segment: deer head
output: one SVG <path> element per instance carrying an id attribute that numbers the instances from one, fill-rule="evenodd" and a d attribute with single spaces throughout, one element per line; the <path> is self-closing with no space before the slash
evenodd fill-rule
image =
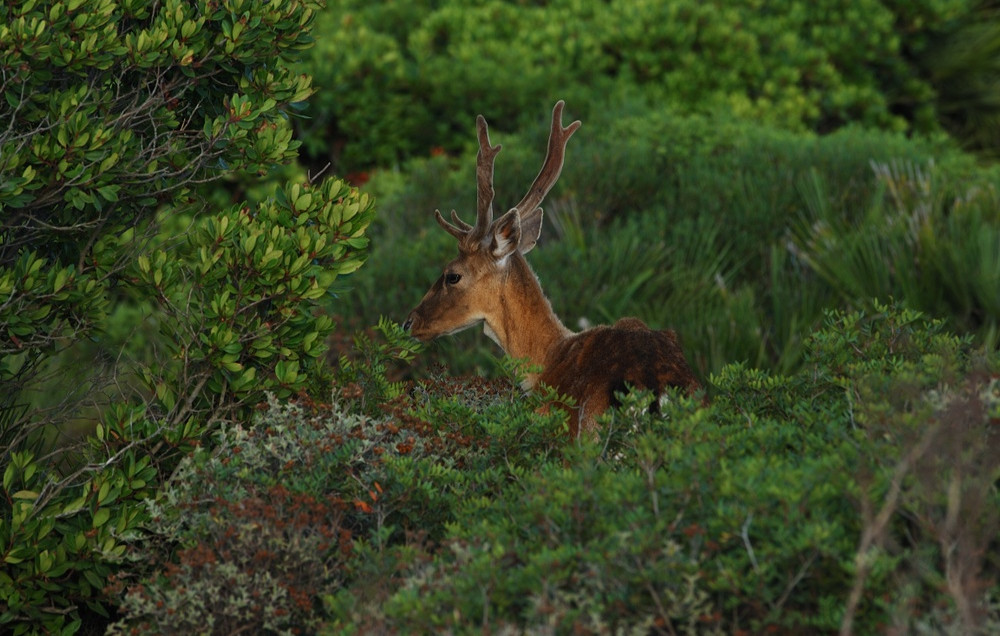
<path id="1" fill-rule="evenodd" d="M 477 214 L 475 226 L 461 220 L 455 211 L 451 211 L 452 222 L 448 222 L 439 211 L 435 211 L 437 222 L 458 240 L 459 256 L 446 265 L 442 274 L 410 315 L 404 326 L 418 339 L 425 340 L 454 333 L 484 321 L 487 333 L 496 339 L 501 305 L 511 296 L 506 284 L 512 275 L 512 257 L 526 254 L 534 247 L 541 232 L 543 213 L 540 203 L 556 182 L 562 170 L 566 145 L 570 137 L 582 124 L 577 120 L 567 127 L 562 126 L 563 100 L 554 106 L 547 153 L 543 166 L 528 191 L 519 203 L 497 219 L 493 219 L 493 176 L 495 159 L 502 146 L 490 144 L 487 122 L 481 114 L 477 119 L 479 150 L 477 157 Z"/>

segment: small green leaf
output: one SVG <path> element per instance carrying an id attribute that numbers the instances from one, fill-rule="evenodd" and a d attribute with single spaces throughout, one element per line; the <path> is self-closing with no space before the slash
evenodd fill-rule
<path id="1" fill-rule="evenodd" d="M 106 583 L 95 573 L 93 569 L 85 568 L 82 572 L 86 579 L 94 589 L 102 590 Z"/>
<path id="2" fill-rule="evenodd" d="M 105 524 L 109 519 L 112 511 L 108 508 L 100 508 L 94 515 L 92 526 L 95 528 L 97 528 Z"/>
<path id="3" fill-rule="evenodd" d="M 15 468 L 13 464 L 8 464 L 4 472 L 3 481 L 3 486 L 5 491 L 9 491 L 13 482 L 15 475 Z"/>

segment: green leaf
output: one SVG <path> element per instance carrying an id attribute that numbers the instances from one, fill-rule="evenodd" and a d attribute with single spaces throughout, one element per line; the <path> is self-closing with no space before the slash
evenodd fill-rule
<path id="1" fill-rule="evenodd" d="M 3 486 L 5 491 L 9 492 L 15 476 L 15 467 L 13 463 L 9 463 L 5 469 L 3 477 Z"/>
<path id="2" fill-rule="evenodd" d="M 80 628 L 82 624 L 82 619 L 79 618 L 66 624 L 60 632 L 62 636 L 70 636 L 77 633 Z"/>
<path id="3" fill-rule="evenodd" d="M 98 528 L 105 524 L 109 519 L 111 515 L 111 510 L 105 507 L 98 509 L 93 518 L 92 527 Z"/>
<path id="4" fill-rule="evenodd" d="M 70 272 L 68 269 L 61 269 L 57 271 L 53 285 L 53 291 L 56 292 L 60 291 L 64 286 L 69 276 Z"/>
<path id="5" fill-rule="evenodd" d="M 86 567 L 82 569 L 82 574 L 93 588 L 97 590 L 103 589 L 105 582 L 91 567 Z"/>

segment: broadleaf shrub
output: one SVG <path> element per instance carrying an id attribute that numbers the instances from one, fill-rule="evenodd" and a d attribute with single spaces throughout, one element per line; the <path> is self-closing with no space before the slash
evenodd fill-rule
<path id="1" fill-rule="evenodd" d="M 879 0 L 806 2 L 789 0 L 762 7 L 757 1 L 732 2 L 719 6 L 687 0 L 666 3 L 654 0 L 595 3 L 573 0 L 539 3 L 487 0 L 472 2 L 414 2 L 401 6 L 342 0 L 331 3 L 317 23 L 321 41 L 304 67 L 330 90 L 318 96 L 300 130 L 312 162 L 352 173 L 426 154 L 440 146 L 451 152 L 469 146 L 463 126 L 481 112 L 502 130 L 522 130 L 539 120 L 536 111 L 562 97 L 577 106 L 586 121 L 594 121 L 599 113 L 617 110 L 622 102 L 665 105 L 685 114 L 724 113 L 793 130 L 829 132 L 852 123 L 884 130 L 937 134 L 946 129 L 986 150 L 997 126 L 995 64 L 997 17 L 988 3 L 971 0 L 896 3 Z M 976 131 L 968 121 L 981 122 Z"/>
<path id="2" fill-rule="evenodd" d="M 110 614 L 107 583 L 125 567 L 126 544 L 136 539 L 149 514 L 144 504 L 187 452 L 208 441 L 220 422 L 244 420 L 269 391 L 283 396 L 326 389 L 331 376 L 323 361 L 332 321 L 318 311 L 319 300 L 364 262 L 374 202 L 339 180 L 260 185 L 255 203 L 222 197 L 209 186 L 262 178 L 297 155 L 289 117 L 313 91 L 310 78 L 289 66 L 312 41 L 311 23 L 321 3 L 295 0 L 272 2 L 78 2 L 8 2 L 0 12 L 0 65 L 6 122 L 0 135 L 0 293 L 0 465 L 4 478 L 0 509 L 0 625 L 19 634 L 102 630 Z M 129 338 L 109 316 L 140 321 L 147 346 L 134 358 L 120 342 Z M 96 363 L 81 351 L 102 351 Z"/>
<path id="3" fill-rule="evenodd" d="M 141 371 L 148 393 L 140 401 L 116 403 L 106 410 L 92 440 L 90 455 L 108 463 L 92 479 L 132 482 L 131 473 L 124 468 L 142 461 L 154 470 L 142 483 L 152 485 L 171 472 L 179 457 L 199 445 L 216 421 L 245 418 L 267 389 L 284 396 L 320 387 L 330 375 L 325 366 L 325 339 L 333 327 L 329 318 L 314 314 L 312 309 L 341 272 L 351 272 L 362 262 L 363 234 L 372 213 L 371 200 L 331 179 L 314 191 L 291 185 L 284 205 L 272 200 L 252 211 L 242 206 L 198 222 L 186 247 L 139 256 L 132 271 L 139 289 L 144 282 L 160 315 L 170 354 Z M 107 575 L 110 557 L 121 556 L 120 539 L 130 539 L 144 515 L 137 499 L 149 492 L 132 488 L 113 497 L 115 518 L 120 535 L 100 544 L 108 559 L 78 562 L 84 573 L 98 572 L 97 582 Z M 62 481 L 51 474 L 51 467 L 39 462 L 30 464 L 41 489 L 55 489 L 54 499 L 37 498 L 29 514 L 40 519 L 64 513 L 64 506 L 89 492 L 88 482 L 78 478 L 93 471 L 86 468 Z M 34 544 L 31 555 L 42 554 L 58 545 L 62 535 L 54 532 L 42 541 L 31 541 L 25 534 L 31 528 L 8 526 L 5 518 L 0 531 L 8 550 Z M 44 583 L 46 570 L 19 558 L 18 572 L 9 583 L 26 591 L 33 580 Z M 5 616 L 12 620 L 26 611 L 42 620 L 41 605 L 12 606 Z M 87 583 L 76 592 L 87 598 L 100 596 L 102 586 Z M 108 517 L 94 517 L 94 524 L 103 525 Z M 300 204 L 302 197 L 311 197 L 308 207 Z M 48 533 L 39 526 L 40 540 Z"/>

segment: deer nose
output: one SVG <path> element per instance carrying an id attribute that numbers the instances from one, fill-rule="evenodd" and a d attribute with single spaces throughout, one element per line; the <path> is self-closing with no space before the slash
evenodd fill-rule
<path id="1" fill-rule="evenodd" d="M 411 328 L 413 323 L 413 319 L 412 317 L 408 317 L 406 321 L 404 323 L 402 327 L 404 331 L 410 331 Z"/>

